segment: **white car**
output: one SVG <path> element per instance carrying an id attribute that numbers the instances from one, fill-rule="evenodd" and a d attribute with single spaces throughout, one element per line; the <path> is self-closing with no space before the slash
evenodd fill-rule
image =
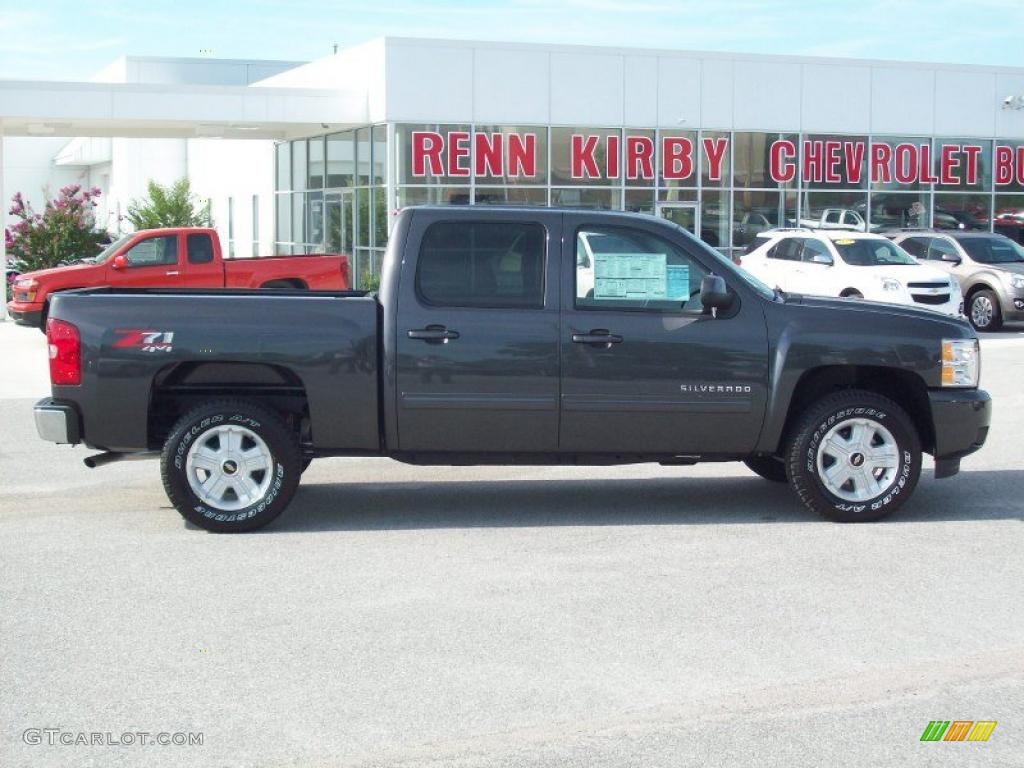
<path id="1" fill-rule="evenodd" d="M 757 247 L 741 257 L 741 266 L 760 280 L 783 291 L 813 295 L 856 298 L 925 308 L 953 316 L 962 316 L 963 300 L 959 283 L 942 270 L 921 263 L 882 235 L 854 232 L 795 230 L 777 230 L 759 234 Z"/>

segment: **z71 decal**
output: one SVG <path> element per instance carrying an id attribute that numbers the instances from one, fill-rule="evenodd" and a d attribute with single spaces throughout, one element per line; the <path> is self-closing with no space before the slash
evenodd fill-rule
<path id="1" fill-rule="evenodd" d="M 174 333 L 169 331 L 158 331 L 135 329 L 119 329 L 114 332 L 121 337 L 112 346 L 116 349 L 132 349 L 147 352 L 171 352 L 173 348 L 173 341 Z"/>

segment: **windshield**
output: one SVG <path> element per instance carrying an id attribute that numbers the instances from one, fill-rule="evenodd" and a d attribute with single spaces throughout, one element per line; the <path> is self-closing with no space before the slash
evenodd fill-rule
<path id="1" fill-rule="evenodd" d="M 124 235 L 113 242 L 97 255 L 91 259 L 95 263 L 99 264 L 105 262 L 115 252 L 132 237 L 134 233 L 129 233 L 131 234 Z"/>
<path id="2" fill-rule="evenodd" d="M 916 260 L 896 245 L 886 240 L 868 239 L 845 239 L 832 241 L 844 262 L 853 266 L 873 266 L 912 265 L 917 264 Z"/>
<path id="3" fill-rule="evenodd" d="M 1024 248 L 1007 238 L 999 236 L 964 238 L 959 241 L 961 245 L 974 260 L 980 263 L 987 264 L 1015 263 L 1024 261 Z"/>

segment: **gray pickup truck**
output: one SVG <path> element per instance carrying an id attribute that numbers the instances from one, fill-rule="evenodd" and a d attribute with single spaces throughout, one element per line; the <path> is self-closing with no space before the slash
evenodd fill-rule
<path id="1" fill-rule="evenodd" d="M 85 443 L 105 452 L 85 460 L 91 466 L 145 452 L 160 452 L 162 480 L 169 498 L 186 520 L 211 531 L 255 530 L 276 518 L 291 501 L 307 462 L 322 456 L 383 456 L 418 465 L 695 463 L 702 461 L 741 461 L 768 481 L 789 482 L 806 507 L 836 522 L 877 520 L 905 503 L 919 479 L 923 452 L 934 454 L 937 478 L 957 473 L 961 458 L 984 444 L 990 419 L 990 397 L 978 388 L 980 363 L 977 337 L 968 323 L 914 308 L 785 294 L 768 288 L 675 225 L 658 218 L 613 212 L 480 206 L 411 208 L 398 215 L 384 260 L 380 294 L 231 291 L 88 289 L 56 295 L 48 318 L 52 395 L 34 407 L 39 435 L 56 443 Z"/>

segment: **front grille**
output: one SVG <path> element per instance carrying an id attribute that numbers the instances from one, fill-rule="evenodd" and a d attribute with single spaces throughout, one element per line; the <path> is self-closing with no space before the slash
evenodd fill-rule
<path id="1" fill-rule="evenodd" d="M 915 302 L 930 305 L 939 305 L 947 303 L 950 299 L 950 294 L 944 294 L 932 295 L 914 294 L 912 295 Z"/>
<path id="2" fill-rule="evenodd" d="M 919 289 L 948 289 L 950 283 L 946 282 L 909 282 L 907 284 L 910 289 L 918 288 Z"/>

